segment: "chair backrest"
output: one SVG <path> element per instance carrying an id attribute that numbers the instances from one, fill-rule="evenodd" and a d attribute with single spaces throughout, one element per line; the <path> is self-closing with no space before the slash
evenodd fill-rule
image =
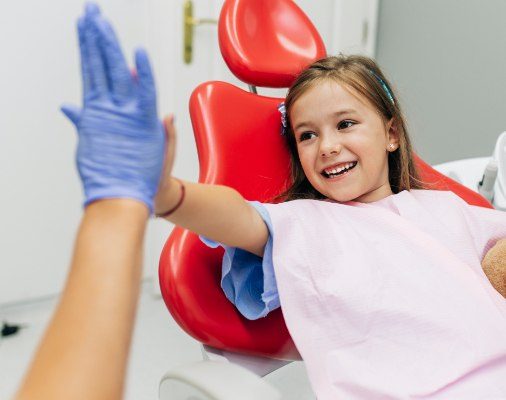
<path id="1" fill-rule="evenodd" d="M 285 88 L 289 87 L 299 72 L 312 62 L 324 57 L 326 53 L 324 44 L 317 30 L 303 11 L 291 0 L 236 0 L 234 1 L 225 1 L 220 16 L 218 29 L 220 48 L 223 58 L 234 75 L 240 80 L 250 85 L 263 87 L 280 88 Z"/>
<path id="2" fill-rule="evenodd" d="M 255 95 L 224 82 L 211 82 L 200 85 L 191 95 L 190 110 L 199 155 L 200 171 L 199 182 L 225 185 L 235 188 L 247 199 L 265 201 L 276 195 L 288 176 L 289 157 L 280 133 L 280 122 L 277 106 L 282 99 L 271 98 Z M 163 297 L 174 318 L 188 333 L 203 343 L 221 349 L 277 358 L 288 359 L 296 358 L 297 354 L 284 323 L 280 309 L 257 321 L 249 321 L 243 318 L 224 295 L 220 288 L 222 249 L 209 249 L 191 232 L 177 228 L 172 233 L 163 251 L 160 263 L 160 280 Z"/>
<path id="3" fill-rule="evenodd" d="M 280 116 L 276 107 L 283 99 L 262 96 L 250 93 L 224 82 L 207 82 L 196 88 L 190 99 L 190 112 L 199 155 L 200 171 L 199 182 L 232 186 L 248 200 L 267 201 L 279 193 L 289 181 L 289 155 L 284 139 L 280 134 Z M 159 273 L 162 294 L 168 308 L 175 319 L 186 332 L 204 344 L 221 349 L 254 355 L 285 359 L 298 359 L 298 354 L 287 330 L 280 309 L 257 321 L 247 321 L 227 299 L 220 288 L 222 249 L 210 249 L 200 242 L 196 234 L 176 227 L 167 242 L 161 255 Z M 234 74 L 251 86 L 287 87 L 301 69 L 313 61 L 325 56 L 325 49 L 316 29 L 292 0 L 226 0 L 220 17 L 219 28 L 220 47 L 224 57 Z M 423 180 L 429 183 L 433 189 L 453 190 L 471 204 L 490 206 L 481 196 L 437 172 L 417 157 L 417 161 Z M 299 54 L 303 61 L 297 62 Z"/>

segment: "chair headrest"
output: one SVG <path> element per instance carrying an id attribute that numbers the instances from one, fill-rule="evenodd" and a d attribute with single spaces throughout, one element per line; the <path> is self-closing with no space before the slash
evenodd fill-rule
<path id="1" fill-rule="evenodd" d="M 218 28 L 219 42 L 222 55 L 231 72 L 239 79 L 247 84 L 255 86 L 276 88 L 289 87 L 301 70 L 313 62 L 326 56 L 325 46 L 317 30 L 301 9 L 291 0 L 225 0 L 220 16 Z"/>

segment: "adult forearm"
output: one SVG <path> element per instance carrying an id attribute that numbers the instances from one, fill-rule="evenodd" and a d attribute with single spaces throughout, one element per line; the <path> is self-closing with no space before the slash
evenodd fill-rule
<path id="1" fill-rule="evenodd" d="M 87 207 L 78 234 L 71 268 L 63 295 L 18 395 L 18 399 L 46 398 L 51 399 L 121 399 L 124 377 L 141 277 L 141 251 L 148 211 L 146 206 L 134 200 L 100 200 Z"/>

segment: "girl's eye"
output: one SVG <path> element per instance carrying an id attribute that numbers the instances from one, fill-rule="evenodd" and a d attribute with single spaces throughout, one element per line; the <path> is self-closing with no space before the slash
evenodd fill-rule
<path id="1" fill-rule="evenodd" d="M 316 135 L 315 134 L 314 132 L 305 132 L 301 134 L 299 138 L 299 141 L 302 141 L 307 140 L 312 138 L 311 134 L 312 135 Z"/>
<path id="2" fill-rule="evenodd" d="M 337 126 L 338 129 L 340 130 L 349 128 L 354 125 L 356 123 L 350 120 L 342 120 Z"/>

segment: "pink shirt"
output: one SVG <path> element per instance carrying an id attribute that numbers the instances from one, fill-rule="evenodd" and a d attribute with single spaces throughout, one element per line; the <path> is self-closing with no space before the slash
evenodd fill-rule
<path id="1" fill-rule="evenodd" d="M 452 192 L 415 190 L 402 192 L 370 204 L 350 202 L 344 204 L 322 201 L 298 200 L 280 204 L 264 204 L 272 221 L 273 262 L 282 310 L 289 330 L 305 362 L 312 386 L 319 400 L 351 399 L 506 399 L 506 301 L 490 284 L 481 267 L 481 260 L 488 249 L 506 235 L 506 213 L 468 205 Z"/>

